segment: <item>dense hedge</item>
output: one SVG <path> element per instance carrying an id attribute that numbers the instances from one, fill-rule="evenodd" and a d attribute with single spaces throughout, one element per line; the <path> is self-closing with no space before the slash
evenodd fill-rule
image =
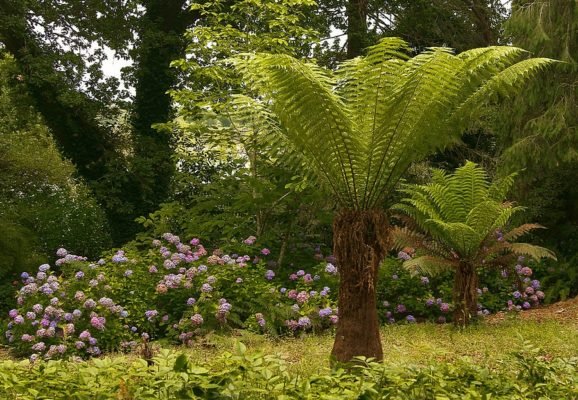
<path id="1" fill-rule="evenodd" d="M 286 363 L 278 357 L 247 353 L 244 345 L 239 343 L 235 354 L 225 353 L 207 366 L 192 365 L 184 355 L 164 349 L 155 357 L 152 366 L 142 359 L 112 358 L 94 359 L 90 361 L 39 360 L 31 365 L 28 361 L 4 361 L 0 363 L 0 398 L 7 399 L 241 399 L 482 399 L 578 399 L 578 359 L 550 359 L 540 356 L 540 351 L 528 345 L 514 356 L 511 362 L 503 365 L 499 371 L 475 365 L 466 360 L 451 364 L 445 363 L 423 367 L 394 367 L 372 362 L 362 362 L 349 370 L 336 369 L 326 374 L 306 377 L 290 372 Z"/>

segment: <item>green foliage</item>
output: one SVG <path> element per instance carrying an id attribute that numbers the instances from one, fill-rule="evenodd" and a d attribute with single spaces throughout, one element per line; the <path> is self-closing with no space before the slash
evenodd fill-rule
<path id="1" fill-rule="evenodd" d="M 241 1 L 237 2 L 211 1 L 193 5 L 193 10 L 203 18 L 186 34 L 189 41 L 186 58 L 173 63 L 186 76 L 186 86 L 171 93 L 178 106 L 178 117 L 168 126 L 178 132 L 175 141 L 175 157 L 178 167 L 173 184 L 174 200 L 162 206 L 159 211 L 140 220 L 147 226 L 146 237 L 170 231 L 183 235 L 203 237 L 208 244 L 222 246 L 231 237 L 252 234 L 273 245 L 279 255 L 278 264 L 283 264 L 284 254 L 299 252 L 298 247 L 307 242 L 326 242 L 328 219 L 326 209 L 332 206 L 311 187 L 299 192 L 286 186 L 292 177 L 285 167 L 283 158 L 271 158 L 266 150 L 271 146 L 261 138 L 269 134 L 258 121 L 242 121 L 229 113 L 216 114 L 231 104 L 230 92 L 239 90 L 245 85 L 234 69 L 218 61 L 246 51 L 268 51 L 276 53 L 308 54 L 311 42 L 317 37 L 315 31 L 305 26 L 303 20 L 314 11 L 314 3 L 308 0 L 286 2 L 266 1 Z"/>
<path id="2" fill-rule="evenodd" d="M 545 59 L 528 59 L 520 61 L 524 51 L 515 48 L 499 47 L 471 50 L 454 57 L 447 49 L 435 49 L 411 58 L 406 57 L 407 44 L 400 39 L 388 38 L 371 48 L 365 58 L 358 58 L 344 63 L 335 74 L 309 63 L 305 63 L 285 55 L 258 54 L 230 59 L 246 80 L 248 88 L 262 95 L 261 108 L 266 105 L 269 113 L 263 116 L 269 131 L 273 131 L 295 168 L 315 176 L 336 199 L 340 206 L 357 209 L 369 209 L 379 206 L 411 164 L 456 141 L 483 104 L 493 97 L 515 93 L 525 80 L 551 62 Z M 241 96 L 239 103 L 251 104 L 247 109 L 254 111 L 254 104 Z"/>
<path id="3" fill-rule="evenodd" d="M 88 397 L 99 399 L 245 399 L 401 399 L 511 399 L 518 400 L 549 398 L 574 398 L 578 393 L 577 359 L 550 358 L 529 343 L 513 354 L 514 360 L 497 370 L 479 366 L 467 358 L 454 363 L 440 362 L 426 366 L 390 366 L 363 359 L 358 360 L 358 364 L 348 369 L 337 368 L 328 373 L 305 376 L 288 371 L 288 362 L 276 356 L 249 353 L 243 343 L 237 343 L 234 353 L 226 352 L 209 365 L 195 365 L 185 355 L 164 349 L 153 358 L 154 364 L 150 366 L 143 360 L 131 360 L 120 358 L 105 358 L 88 362 L 52 361 L 35 363 L 8 361 L 0 362 L 0 394 L 7 398 L 35 399 L 61 397 L 80 399 Z"/>
<path id="4" fill-rule="evenodd" d="M 426 277 L 413 274 L 404 267 L 402 259 L 387 258 L 380 267 L 377 289 L 378 305 L 378 311 L 381 323 L 424 321 L 429 321 L 443 323 L 450 320 L 451 302 L 451 276 L 444 274 L 434 277 Z M 407 320 L 410 315 L 415 320 Z M 504 308 L 505 300 L 500 308 Z"/>
<path id="5" fill-rule="evenodd" d="M 483 169 L 473 163 L 469 162 L 450 175 L 440 170 L 434 172 L 432 183 L 421 185 L 406 185 L 401 191 L 407 195 L 394 209 L 409 217 L 411 224 L 415 225 L 415 230 L 407 227 L 396 227 L 392 233 L 396 248 L 409 247 L 417 249 L 417 256 L 403 263 L 407 268 L 429 274 L 433 274 L 451 268 L 457 268 L 461 262 L 467 262 L 475 267 L 505 267 L 519 255 L 526 255 L 538 260 L 543 257 L 554 258 L 554 254 L 546 249 L 524 243 L 515 243 L 519 237 L 541 226 L 534 224 L 526 224 L 509 229 L 508 224 L 512 216 L 523 209 L 503 200 L 513 183 L 512 175 L 491 184 Z"/>
<path id="6" fill-rule="evenodd" d="M 522 166 L 529 167 L 528 178 L 542 175 L 545 166 L 554 169 L 563 164 L 575 164 L 577 157 L 578 136 L 577 131 L 578 121 L 576 113 L 578 90 L 578 5 L 572 1 L 542 0 L 519 0 L 512 3 L 512 14 L 506 25 L 506 31 L 512 38 L 513 43 L 527 49 L 537 56 L 554 58 L 562 60 L 550 73 L 531 82 L 521 93 L 520 97 L 513 103 L 506 104 L 505 112 L 496 114 L 503 152 L 502 157 L 504 169 L 518 169 Z"/>
<path id="7" fill-rule="evenodd" d="M 11 282 L 21 272 L 50 259 L 54 251 L 66 242 L 71 250 L 94 257 L 111 244 L 104 215 L 85 185 L 75 179 L 74 168 L 70 162 L 63 160 L 42 120 L 31 106 L 29 97 L 25 94 L 24 83 L 20 81 L 19 71 L 10 57 L 3 57 L 0 61 L 0 167 L 2 171 L 0 178 L 0 247 L 0 273 L 3 282 Z M 11 303 L 11 296 L 5 296 L 2 304 Z"/>

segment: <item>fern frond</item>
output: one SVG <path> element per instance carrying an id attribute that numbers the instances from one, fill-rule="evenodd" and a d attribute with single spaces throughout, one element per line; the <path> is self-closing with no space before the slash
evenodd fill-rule
<path id="1" fill-rule="evenodd" d="M 231 60 L 253 90 L 263 95 L 274 113 L 285 128 L 285 133 L 294 146 L 313 161 L 316 168 L 330 185 L 331 191 L 337 194 L 343 204 L 353 208 L 359 208 L 356 180 L 359 174 L 359 138 L 354 134 L 353 123 L 341 98 L 334 92 L 335 80 L 328 71 L 309 63 L 304 63 L 286 55 L 259 54 Z"/>
<path id="2" fill-rule="evenodd" d="M 529 256 L 537 260 L 544 258 L 548 258 L 556 260 L 555 253 L 548 249 L 542 247 L 529 244 L 525 243 L 511 243 L 510 247 L 512 252 L 518 255 L 524 255 Z"/>
<path id="3" fill-rule="evenodd" d="M 528 223 L 519 226 L 510 230 L 504 234 L 504 240 L 511 241 L 517 240 L 520 237 L 536 229 L 545 229 L 545 227 L 539 224 Z"/>
<path id="4" fill-rule="evenodd" d="M 427 255 L 426 255 L 413 258 L 404 262 L 402 266 L 417 275 L 417 273 L 431 276 L 435 276 L 448 270 L 457 267 L 458 263 L 454 261 L 443 258 Z"/>

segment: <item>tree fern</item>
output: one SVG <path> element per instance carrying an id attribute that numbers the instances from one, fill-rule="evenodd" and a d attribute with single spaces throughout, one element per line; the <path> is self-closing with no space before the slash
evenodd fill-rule
<path id="1" fill-rule="evenodd" d="M 495 184 L 490 184 L 488 177 L 482 169 L 473 163 L 469 162 L 457 169 L 454 174 L 434 173 L 434 183 L 425 185 L 406 185 L 402 191 L 407 197 L 393 208 L 411 218 L 419 231 L 411 231 L 407 228 L 396 227 L 392 232 L 394 246 L 398 248 L 409 246 L 416 248 L 416 257 L 403 263 L 406 268 L 423 273 L 437 273 L 449 269 L 455 269 L 454 299 L 456 303 L 456 321 L 460 324 L 466 324 L 475 307 L 475 295 L 470 291 L 475 290 L 477 278 L 476 269 L 482 267 L 508 267 L 515 256 L 524 255 L 537 259 L 546 257 L 555 258 L 552 251 L 525 243 L 514 243 L 517 238 L 541 226 L 534 224 L 526 224 L 508 231 L 508 224 L 513 215 L 524 208 L 503 200 L 507 190 L 512 184 L 512 177 L 508 177 Z M 445 253 L 438 250 L 445 249 Z"/>
<path id="2" fill-rule="evenodd" d="M 375 281 L 379 264 L 389 249 L 390 241 L 388 218 L 382 209 L 386 199 L 411 164 L 457 141 L 473 116 L 479 114 L 493 94 L 512 95 L 531 76 L 552 61 L 545 59 L 524 59 L 525 53 L 519 49 L 504 47 L 471 50 L 456 56 L 447 48 L 433 48 L 413 58 L 408 57 L 408 45 L 398 38 L 387 38 L 368 50 L 367 56 L 346 62 L 333 72 L 286 55 L 247 54 L 228 60 L 242 76 L 248 92 L 256 95 L 257 107 L 238 107 L 236 111 L 251 114 L 264 111 L 263 128 L 272 139 L 276 135 L 286 144 L 295 170 L 315 176 L 322 187 L 334 197 L 339 209 L 334 221 L 333 237 L 334 251 L 340 271 L 339 321 L 332 355 L 339 361 L 349 361 L 355 356 L 382 358 L 375 298 Z M 433 258 L 424 258 L 422 265 L 433 270 L 436 260 L 453 258 L 456 249 L 469 256 L 486 237 L 465 222 L 471 205 L 489 188 L 473 176 L 469 184 L 437 172 L 432 186 L 421 189 L 406 187 L 413 195 L 398 209 L 411 215 L 422 229 L 432 234 L 433 240 L 424 237 L 421 242 Z M 492 226 L 493 222 L 482 223 L 476 218 L 478 225 Z M 451 238 L 450 242 L 440 245 L 442 238 Z M 420 241 L 419 236 L 411 236 L 411 241 Z M 468 165 L 472 173 L 483 174 Z"/>

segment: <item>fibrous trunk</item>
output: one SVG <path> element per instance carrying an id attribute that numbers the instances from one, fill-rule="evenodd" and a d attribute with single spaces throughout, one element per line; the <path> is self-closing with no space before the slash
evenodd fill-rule
<path id="1" fill-rule="evenodd" d="M 454 325 L 462 327 L 467 326 L 473 317 L 474 318 L 477 314 L 477 296 L 478 278 L 476 268 L 472 265 L 468 263 L 460 263 L 455 274 L 453 291 L 454 301 Z"/>
<path id="2" fill-rule="evenodd" d="M 341 210 L 334 219 L 333 236 L 334 254 L 336 258 L 340 276 L 339 298 L 338 296 L 339 317 L 332 357 L 336 362 L 348 362 L 357 356 L 371 357 L 380 360 L 384 358 L 379 333 L 379 324 L 377 312 L 376 287 L 377 274 L 379 265 L 388 250 L 389 234 L 389 226 L 387 217 L 382 210 Z"/>

